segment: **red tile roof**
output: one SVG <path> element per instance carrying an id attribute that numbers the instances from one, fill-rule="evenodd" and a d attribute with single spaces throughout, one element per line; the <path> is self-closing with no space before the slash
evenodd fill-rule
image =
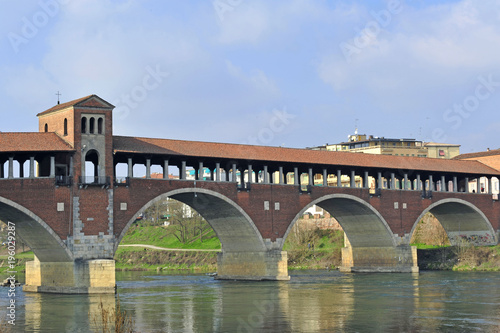
<path id="1" fill-rule="evenodd" d="M 75 150 L 72 147 L 56 134 L 51 132 L 47 133 L 43 132 L 36 132 L 8 133 L 0 132 L 0 152 L 54 152 L 70 152 Z"/>
<path id="2" fill-rule="evenodd" d="M 453 158 L 456 159 L 472 159 L 482 157 L 491 156 L 500 155 L 500 149 L 494 149 L 496 150 L 491 150 L 487 151 L 470 153 L 462 154 L 455 157 Z"/>
<path id="3" fill-rule="evenodd" d="M 96 95 L 90 95 L 85 97 L 84 97 L 71 101 L 65 103 L 59 104 L 49 109 L 38 114 L 37 115 L 37 116 L 41 116 L 55 111 L 64 109 L 79 104 L 83 104 L 88 100 L 92 98 L 96 98 L 100 100 L 109 105 L 112 105 Z M 103 107 L 101 103 L 92 103 L 92 106 L 99 107 L 99 106 Z"/>
<path id="4" fill-rule="evenodd" d="M 476 161 L 447 160 L 417 157 L 410 157 L 344 152 L 340 152 L 259 146 L 232 144 L 162 139 L 114 136 L 113 141 L 115 153 L 134 153 L 199 157 L 244 160 L 325 165 L 331 165 L 385 169 L 417 170 L 433 172 L 446 171 L 444 172 L 489 175 L 500 175 L 500 172 Z"/>

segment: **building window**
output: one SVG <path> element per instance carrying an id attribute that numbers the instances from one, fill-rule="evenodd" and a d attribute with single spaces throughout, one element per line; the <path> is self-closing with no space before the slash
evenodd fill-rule
<path id="1" fill-rule="evenodd" d="M 90 134 L 94 134 L 95 126 L 95 118 L 93 117 L 91 117 L 89 121 L 89 132 Z"/>
<path id="2" fill-rule="evenodd" d="M 45 124 L 44 129 L 45 132 L 48 132 L 48 124 Z"/>
<path id="3" fill-rule="evenodd" d="M 445 151 L 443 150 L 439 150 L 439 156 L 445 156 Z"/>
<path id="4" fill-rule="evenodd" d="M 64 120 L 64 136 L 67 136 L 68 134 L 68 122 L 66 117 Z"/>
<path id="5" fill-rule="evenodd" d="M 81 133 L 86 133 L 87 131 L 87 119 L 86 117 L 82 117 L 81 124 Z"/>
<path id="6" fill-rule="evenodd" d="M 103 134 L 103 118 L 99 118 L 98 121 L 98 134 Z"/>

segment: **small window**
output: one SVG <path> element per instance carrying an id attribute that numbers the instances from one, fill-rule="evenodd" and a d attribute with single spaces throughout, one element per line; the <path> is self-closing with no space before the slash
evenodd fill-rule
<path id="1" fill-rule="evenodd" d="M 64 120 L 64 136 L 67 136 L 68 134 L 68 122 L 66 117 Z"/>
<path id="2" fill-rule="evenodd" d="M 98 121 L 98 134 L 103 134 L 103 118 L 99 118 Z"/>
<path id="3" fill-rule="evenodd" d="M 44 129 L 45 132 L 48 132 L 48 124 L 45 124 Z"/>
<path id="4" fill-rule="evenodd" d="M 86 117 L 82 117 L 81 124 L 81 133 L 86 133 L 87 131 L 87 119 Z"/>
<path id="5" fill-rule="evenodd" d="M 93 117 L 91 117 L 89 123 L 89 132 L 90 134 L 94 134 L 95 126 L 95 118 Z"/>

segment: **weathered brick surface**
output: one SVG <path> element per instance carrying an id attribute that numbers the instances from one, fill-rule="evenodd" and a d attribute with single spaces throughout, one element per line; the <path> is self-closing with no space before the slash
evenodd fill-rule
<path id="1" fill-rule="evenodd" d="M 238 191 L 235 183 L 198 182 L 195 187 L 214 191 L 228 198 L 245 211 L 255 224 L 264 239 L 268 238 L 273 241 L 284 236 L 290 224 L 304 208 L 314 201 L 330 194 L 343 194 L 355 196 L 363 200 L 379 212 L 387 222 L 393 233 L 402 236 L 410 233 L 419 216 L 432 204 L 441 200 L 453 198 L 467 201 L 482 211 L 491 223 L 494 230 L 500 230 L 500 202 L 492 200 L 491 195 L 481 194 L 450 193 L 434 192 L 432 199 L 422 199 L 419 192 L 411 191 L 383 190 L 381 197 L 371 197 L 368 190 L 356 188 L 314 187 L 311 194 L 302 193 L 294 186 L 253 184 L 250 191 Z M 53 179 L 6 179 L 0 181 L 0 196 L 16 202 L 38 216 L 50 226 L 61 239 L 66 239 L 67 235 L 72 235 L 71 197 L 78 197 L 80 204 L 80 218 L 84 225 L 81 232 L 86 235 L 109 235 L 110 219 L 108 190 L 98 187 L 79 188 L 55 187 Z M 195 190 L 193 181 L 132 179 L 129 187 L 119 186 L 113 190 L 113 234 L 117 237 L 127 227 L 127 223 L 150 201 L 162 194 L 175 190 L 186 188 Z M 65 204 L 64 212 L 57 212 L 57 202 Z M 270 210 L 264 210 L 264 201 L 269 201 Z M 120 203 L 127 203 L 127 210 L 120 210 Z M 275 203 L 279 203 L 279 210 L 275 210 Z M 394 208 L 394 202 L 398 202 L 398 209 Z M 406 210 L 402 207 L 406 203 Z"/>

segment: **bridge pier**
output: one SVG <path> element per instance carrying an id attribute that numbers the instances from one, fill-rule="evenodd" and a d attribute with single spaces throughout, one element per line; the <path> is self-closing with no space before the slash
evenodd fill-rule
<path id="1" fill-rule="evenodd" d="M 217 262 L 218 270 L 216 279 L 225 280 L 291 280 L 288 274 L 287 257 L 287 251 L 272 250 L 263 252 L 223 252 L 219 253 Z"/>
<path id="2" fill-rule="evenodd" d="M 417 250 L 415 246 L 401 245 L 394 247 L 353 247 L 349 244 L 345 244 L 348 245 L 342 249 L 342 266 L 338 269 L 342 272 L 368 272 L 403 273 L 417 273 L 419 270 L 417 263 Z"/>
<path id="3" fill-rule="evenodd" d="M 72 294 L 115 294 L 115 261 L 107 259 L 83 260 L 79 260 L 72 262 L 40 262 L 35 256 L 35 260 L 26 263 L 26 283 L 22 289 L 27 292 L 51 293 Z"/>

